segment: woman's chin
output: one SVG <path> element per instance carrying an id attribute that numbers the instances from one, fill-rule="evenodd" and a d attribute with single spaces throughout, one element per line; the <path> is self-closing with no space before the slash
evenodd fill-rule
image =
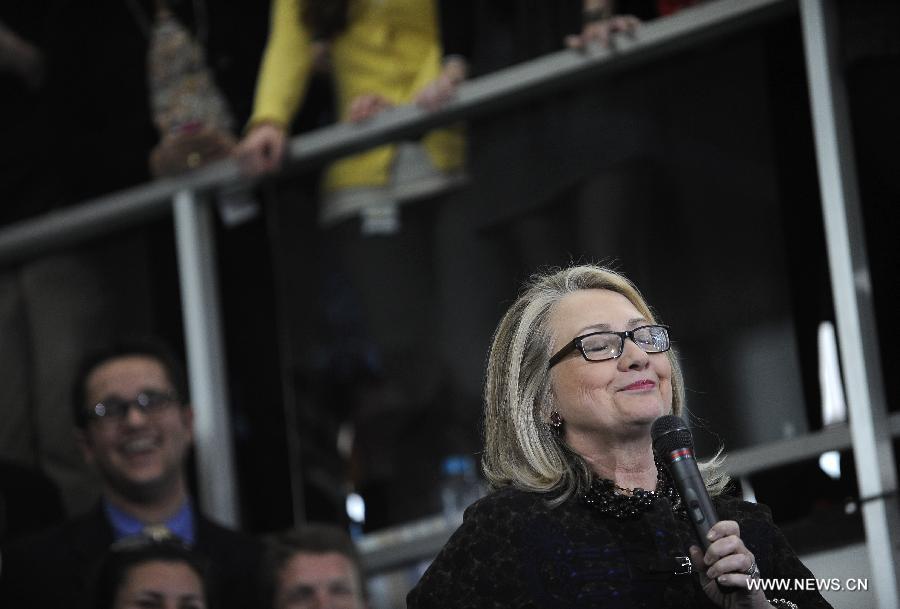
<path id="1" fill-rule="evenodd" d="M 624 411 L 628 419 L 637 424 L 645 424 L 650 425 L 659 417 L 669 412 L 671 408 L 665 405 L 659 398 L 651 399 L 636 400 L 632 403 L 626 405 Z"/>

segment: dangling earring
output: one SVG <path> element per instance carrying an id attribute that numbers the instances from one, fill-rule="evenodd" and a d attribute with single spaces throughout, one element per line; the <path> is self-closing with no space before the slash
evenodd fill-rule
<path id="1" fill-rule="evenodd" d="M 549 420 L 548 427 L 552 435 L 557 438 L 562 438 L 562 429 L 564 420 L 558 412 L 554 410 L 550 414 Z"/>

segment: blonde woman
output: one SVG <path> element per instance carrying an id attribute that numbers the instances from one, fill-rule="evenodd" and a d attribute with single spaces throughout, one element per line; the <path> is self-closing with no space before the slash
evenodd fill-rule
<path id="1" fill-rule="evenodd" d="M 584 607 L 723 608 L 829 607 L 817 592 L 785 591 L 770 599 L 746 584 L 751 577 L 811 577 L 772 522 L 768 509 L 723 495 L 727 477 L 716 471 L 716 461 L 703 465 L 706 481 L 721 520 L 711 529 L 711 544 L 705 554 L 699 549 L 676 488 L 664 467 L 653 458 L 650 429 L 660 415 L 681 413 L 684 407 L 683 380 L 667 327 L 662 326 L 635 286 L 619 273 L 596 266 L 578 266 L 534 277 L 500 322 L 490 351 L 485 392 L 485 447 L 482 466 L 494 492 L 467 509 L 465 520 L 407 598 L 410 609 L 466 607 Z"/>

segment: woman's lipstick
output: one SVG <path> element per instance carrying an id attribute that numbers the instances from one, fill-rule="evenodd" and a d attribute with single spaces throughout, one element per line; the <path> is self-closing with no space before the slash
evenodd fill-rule
<path id="1" fill-rule="evenodd" d="M 635 382 L 627 386 L 622 389 L 623 391 L 644 390 L 653 389 L 656 385 L 656 383 L 648 379 L 644 379 Z"/>

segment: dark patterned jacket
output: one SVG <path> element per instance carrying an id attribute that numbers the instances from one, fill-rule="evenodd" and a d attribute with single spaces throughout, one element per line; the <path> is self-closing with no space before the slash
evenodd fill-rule
<path id="1" fill-rule="evenodd" d="M 697 545 L 689 521 L 673 513 L 667 500 L 657 500 L 652 509 L 636 519 L 622 520 L 603 516 L 576 498 L 554 508 L 547 507 L 545 495 L 507 488 L 496 492 L 470 506 L 461 527 L 457 530 L 407 598 L 408 609 L 440 609 L 537 608 L 547 609 L 612 608 L 695 609 L 715 607 L 700 588 L 697 574 L 680 573 L 690 545 Z M 739 522 L 743 542 L 756 557 L 762 578 L 812 578 L 773 522 L 768 508 L 728 498 L 715 499 L 719 517 Z M 826 608 L 830 605 L 815 591 L 781 591 L 768 594 L 796 602 L 801 609 Z"/>

